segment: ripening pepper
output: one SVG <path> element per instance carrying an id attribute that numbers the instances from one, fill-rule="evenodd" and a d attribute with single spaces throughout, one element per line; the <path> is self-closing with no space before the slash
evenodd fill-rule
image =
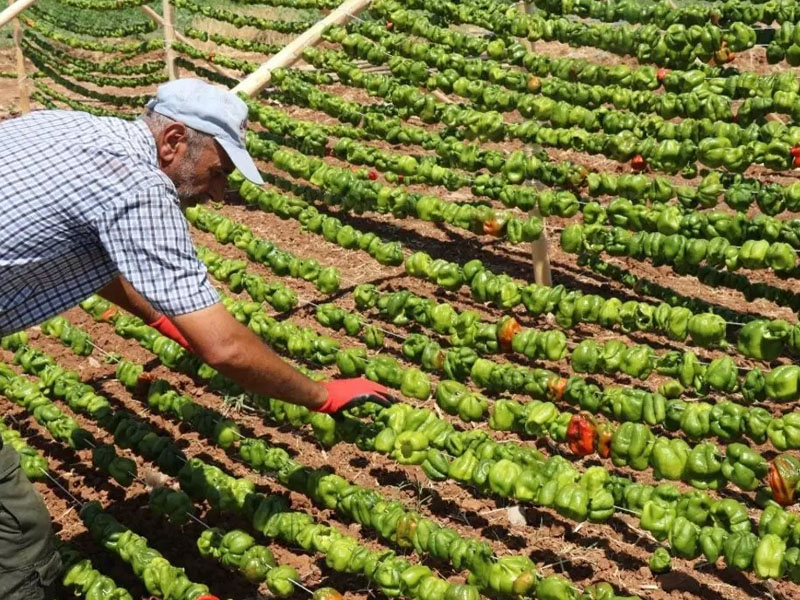
<path id="1" fill-rule="evenodd" d="M 662 547 L 658 547 L 651 556 L 648 564 L 652 573 L 659 574 L 669 572 L 671 569 L 671 557 L 668 551 Z"/>
<path id="2" fill-rule="evenodd" d="M 788 506 L 794 503 L 795 498 L 800 480 L 800 460 L 791 455 L 785 453 L 776 457 L 770 465 L 768 475 L 768 480 L 775 502 L 783 506 Z"/>
<path id="3" fill-rule="evenodd" d="M 755 534 L 748 532 L 739 532 L 730 534 L 723 543 L 723 550 L 726 565 L 741 570 L 747 570 L 751 565 L 759 540 Z"/>
<path id="4" fill-rule="evenodd" d="M 586 413 L 576 413 L 571 416 L 567 427 L 566 438 L 571 452 L 579 456 L 586 456 L 595 452 L 596 439 L 597 433 L 596 424 L 590 414 Z"/>
<path id="5" fill-rule="evenodd" d="M 727 446 L 725 459 L 722 465 L 722 473 L 724 477 L 745 491 L 755 490 L 769 471 L 769 466 L 765 459 L 757 452 L 740 443 L 734 443 Z"/>

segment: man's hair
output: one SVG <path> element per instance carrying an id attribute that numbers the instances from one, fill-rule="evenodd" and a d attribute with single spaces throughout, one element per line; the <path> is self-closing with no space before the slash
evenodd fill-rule
<path id="1" fill-rule="evenodd" d="M 188 149 L 188 160 L 196 160 L 200 154 L 213 137 L 190 127 L 186 126 L 186 138 Z M 146 109 L 144 113 L 137 118 L 143 121 L 151 131 L 154 136 L 158 135 L 170 125 L 178 121 L 153 111 Z"/>

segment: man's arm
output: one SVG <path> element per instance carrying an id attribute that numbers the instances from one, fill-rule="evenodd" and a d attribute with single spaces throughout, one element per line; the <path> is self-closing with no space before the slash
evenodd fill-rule
<path id="1" fill-rule="evenodd" d="M 163 315 L 158 311 L 138 292 L 133 287 L 124 277 L 118 275 L 114 280 L 99 291 L 98 295 L 140 318 L 147 323 L 153 323 Z"/>
<path id="2" fill-rule="evenodd" d="M 313 410 L 322 407 L 329 395 L 325 386 L 308 378 L 283 360 L 254 333 L 231 316 L 222 304 L 218 303 L 202 310 L 173 317 L 175 324 L 191 345 L 197 355 L 211 366 L 249 391 L 305 406 Z"/>

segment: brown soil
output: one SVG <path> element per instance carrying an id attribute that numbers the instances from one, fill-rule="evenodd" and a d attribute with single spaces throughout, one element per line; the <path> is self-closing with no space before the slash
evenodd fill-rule
<path id="1" fill-rule="evenodd" d="M 622 593 L 658 600 L 741 600 L 752 597 L 799 598 L 800 586 L 785 582 L 771 584 L 721 566 L 675 559 L 672 574 L 652 576 L 646 564 L 657 543 L 624 513 L 605 524 L 576 524 L 547 509 L 524 506 L 525 526 L 509 522 L 506 502 L 483 496 L 449 481 L 432 486 L 418 467 L 402 467 L 390 459 L 343 443 L 324 451 L 307 432 L 271 425 L 248 411 L 232 413 L 246 435 L 261 437 L 283 447 L 310 467 L 328 466 L 354 483 L 380 488 L 382 493 L 466 535 L 484 538 L 499 555 L 524 554 L 536 561 L 544 574 L 565 573 L 580 587 L 607 580 Z M 74 452 L 53 441 L 32 417 L 3 397 L 0 408 L 49 462 L 54 478 L 80 501 L 99 500 L 120 520 L 146 538 L 174 564 L 185 568 L 190 579 L 207 583 L 219 597 L 249 598 L 265 591 L 223 571 L 217 563 L 200 558 L 194 543 L 203 527 L 193 522 L 179 528 L 164 523 L 148 510 L 145 485 L 139 481 L 125 490 L 94 470 L 89 451 Z M 300 494 L 289 493 L 273 480 L 256 474 L 227 453 L 173 420 L 149 412 L 141 395 L 128 393 L 113 377 L 114 366 L 105 361 L 101 350 L 88 358 L 76 357 L 64 346 L 33 329 L 32 344 L 54 356 L 61 365 L 75 370 L 117 409 L 132 411 L 157 430 L 173 437 L 188 456 L 196 456 L 256 482 L 261 491 L 288 494 L 293 507 L 359 537 L 372 547 L 382 546 L 374 534 L 317 507 Z M 297 254 L 341 269 L 342 291 L 335 299 L 344 308 L 353 309 L 351 290 L 358 283 L 373 282 L 383 290 L 405 289 L 480 312 L 485 318 L 498 319 L 500 311 L 474 302 L 466 289 L 458 293 L 441 292 L 435 285 L 405 276 L 403 268 L 383 268 L 363 252 L 342 249 L 302 230 L 299 223 L 245 208 L 233 201 L 222 208 L 222 213 Z M 477 257 L 495 271 L 531 281 L 530 255 L 526 246 L 516 247 L 447 227 L 371 213 L 362 216 L 338 215 L 344 222 L 438 257 L 464 262 Z M 148 596 L 127 565 L 102 550 L 88 535 L 69 496 L 50 481 L 34 484 L 44 497 L 60 537 L 74 543 L 102 570 L 142 599 Z M 71 322 L 86 329 L 99 348 L 145 364 L 148 371 L 169 381 L 201 403 L 222 411 L 222 399 L 183 375 L 160 366 L 150 353 L 116 335 L 110 326 L 93 322 L 80 308 L 65 313 Z M 687 296 L 696 296 L 743 313 L 795 319 L 790 311 L 763 300 L 748 303 L 739 292 L 706 287 L 693 278 L 676 276 L 671 269 L 627 260 L 613 261 Z M 279 561 L 295 566 L 307 588 L 330 585 L 356 600 L 377 595 L 362 576 L 343 576 L 328 569 L 321 558 L 276 544 L 269 544 Z M 555 241 L 564 220 L 550 219 L 553 281 L 606 296 L 633 297 L 633 292 L 580 266 Z M 343 346 L 355 345 L 354 339 L 322 329 L 314 319 L 314 304 L 327 300 L 311 284 L 288 278 L 283 281 L 297 292 L 302 302 L 289 317 L 339 339 Z M 667 348 L 682 347 L 657 336 L 603 331 L 598 326 L 582 325 L 569 332 L 570 340 L 615 338 Z M 213 526 L 248 528 L 247 524 L 203 506 L 197 516 Z M 195 240 L 226 256 L 241 258 L 244 254 L 231 245 L 221 246 L 212 236 L 193 230 Z M 8 104 L 16 101 L 16 81 L 0 79 L 0 113 L 9 114 Z M 443 577 L 462 582 L 466 574 L 427 558 L 412 557 L 436 569 Z M 400 359 L 399 339 L 411 330 L 380 324 L 399 338 L 387 337 L 387 352 Z M 293 107 L 286 111 L 294 116 L 324 122 L 334 121 L 321 113 Z M 102 441 L 112 442 L 112 436 L 78 414 L 75 418 Z M 534 319 L 516 310 L 515 314 L 524 326 L 553 327 L 547 318 Z M 140 473 L 158 475 L 156 467 L 125 450 L 123 454 L 136 459 Z M 596 168 L 610 168 L 601 158 L 583 156 L 573 157 Z M 597 377 L 601 384 L 642 385 L 624 378 Z M 439 188 L 433 193 L 458 200 L 468 200 L 467 190 L 451 193 Z M 786 288 L 792 284 L 761 272 L 757 279 Z M 653 482 L 652 473 L 617 469 L 644 482 Z M 587 53 L 552 44 L 546 50 L 575 56 Z M 0 71 L 14 68 L 9 52 L 0 52 Z M 524 441 L 550 453 L 562 450 L 544 442 Z M 364 93 L 347 89 L 349 100 L 370 102 Z M 261 265 L 251 264 L 248 268 L 273 280 L 275 276 Z M 567 361 L 542 365 L 568 374 Z M 11 363 L 12 354 L 0 350 L 0 361 Z M 584 463 L 611 466 L 609 462 L 585 458 Z M 655 388 L 661 382 L 654 376 L 643 385 Z M 720 353 L 703 351 L 698 354 L 707 359 Z M 520 441 L 517 436 L 503 434 L 496 437 Z M 519 144 L 501 144 L 503 149 L 515 149 Z M 752 495 L 741 495 L 749 504 L 753 508 Z M 792 407 L 772 407 L 777 414 Z M 742 366 L 753 363 L 737 358 Z M 436 406 L 431 398 L 424 405 Z"/>

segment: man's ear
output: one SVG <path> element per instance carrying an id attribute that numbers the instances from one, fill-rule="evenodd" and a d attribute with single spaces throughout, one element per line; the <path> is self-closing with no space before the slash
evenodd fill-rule
<path id="1" fill-rule="evenodd" d="M 173 163 L 180 154 L 185 151 L 186 139 L 186 126 L 178 121 L 167 126 L 161 133 L 157 142 L 158 155 L 160 166 L 165 167 Z"/>

